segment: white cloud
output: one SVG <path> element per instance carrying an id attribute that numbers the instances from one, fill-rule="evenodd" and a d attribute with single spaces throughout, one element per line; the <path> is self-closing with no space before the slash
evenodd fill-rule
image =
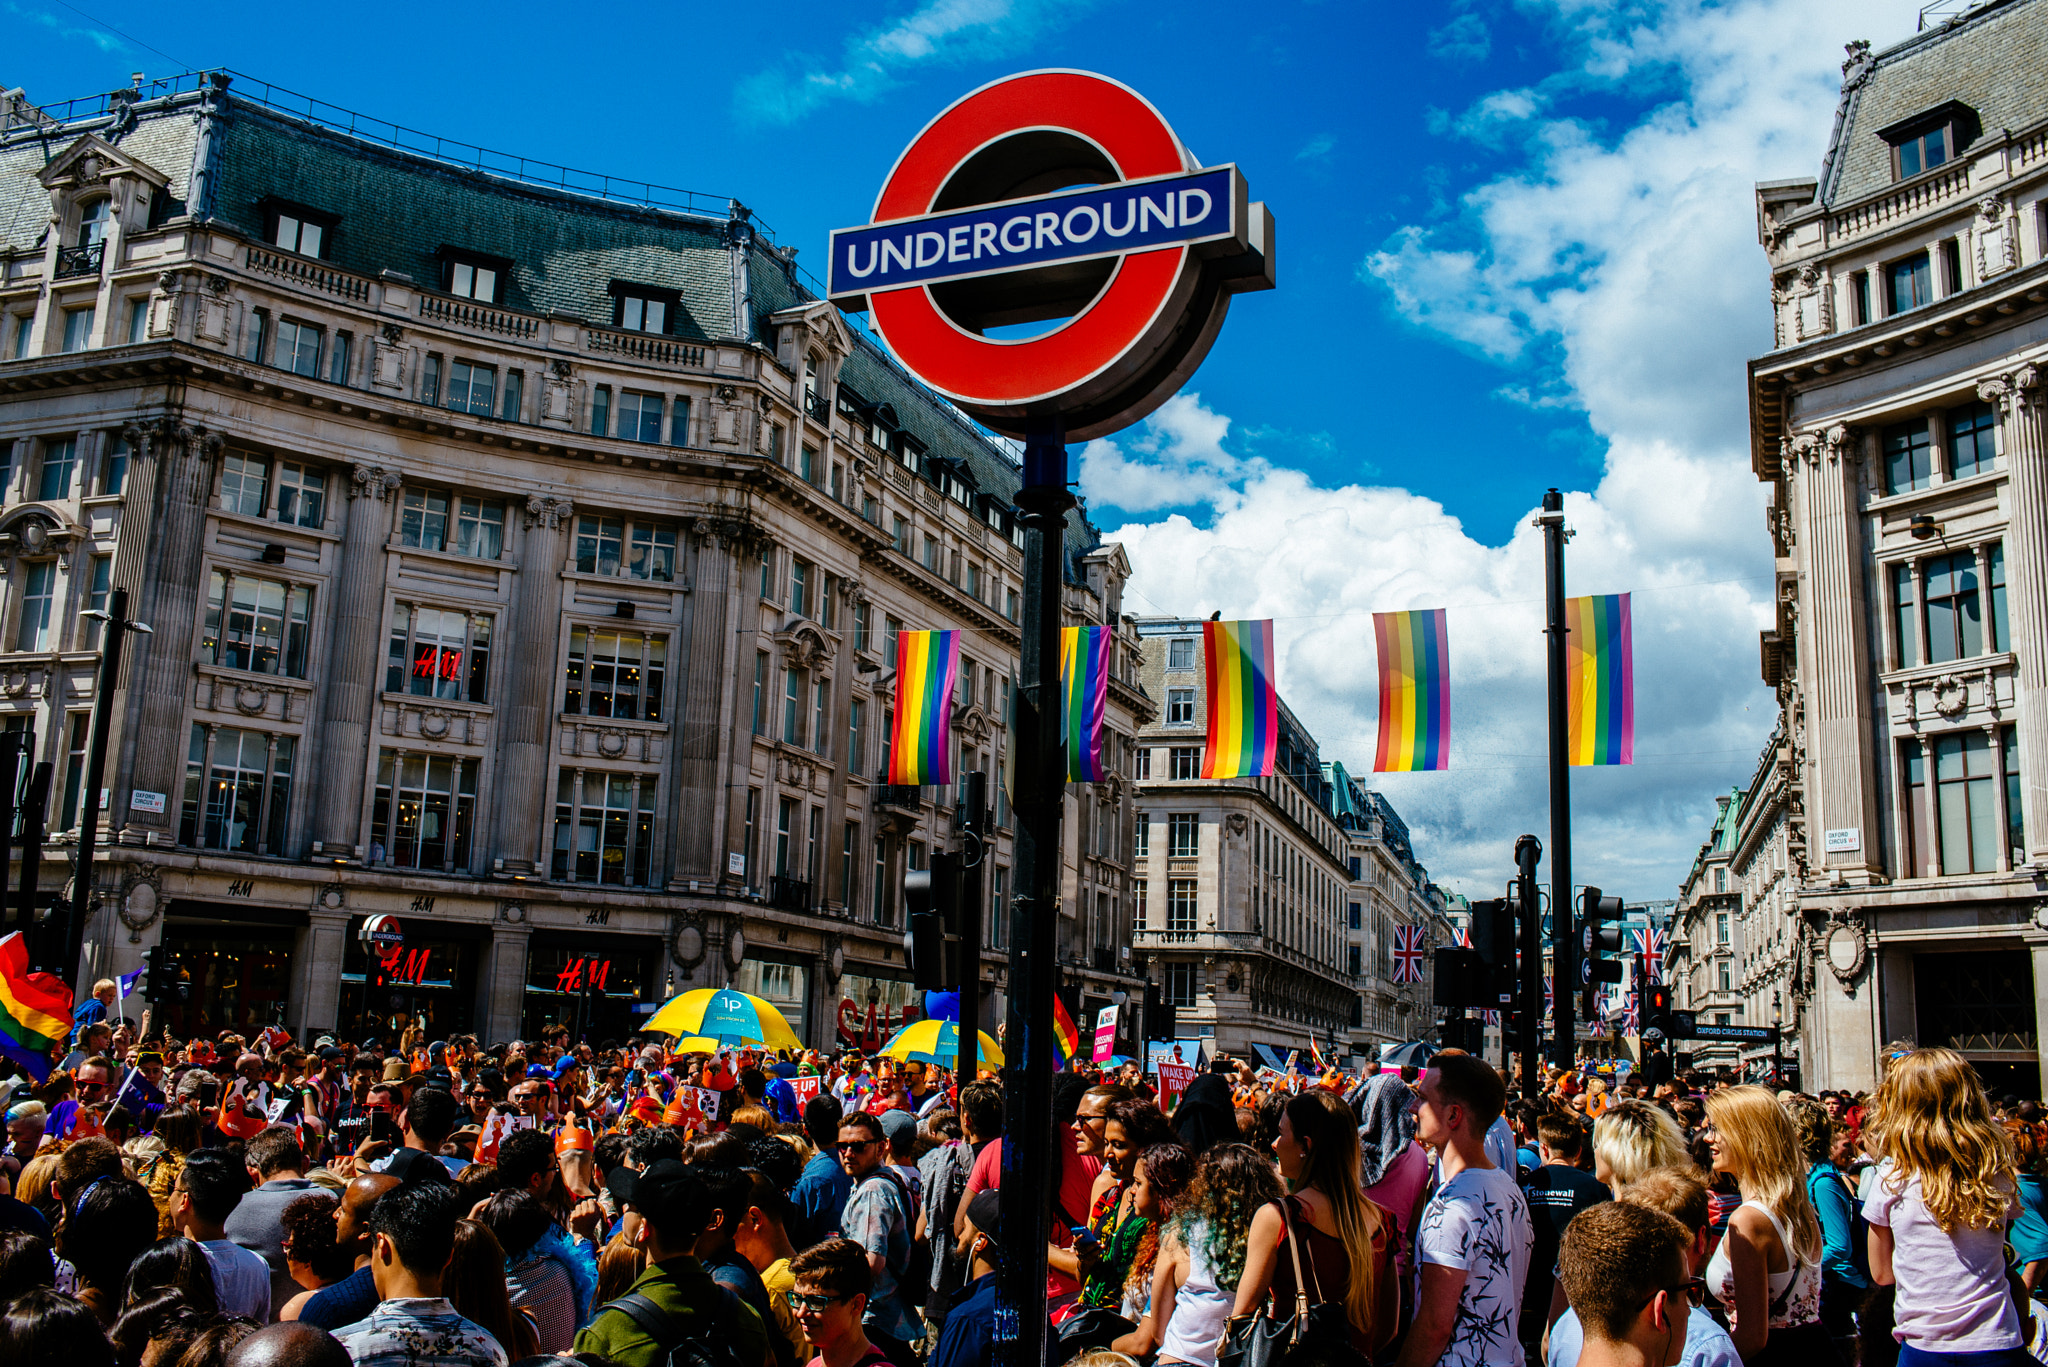
<path id="1" fill-rule="evenodd" d="M 1883 43 L 1913 32 L 1913 0 L 1631 0 L 1527 0 L 1565 56 L 1549 78 L 1482 97 L 1439 132 L 1491 141 L 1517 153 L 1513 167 L 1462 189 L 1451 221 L 1402 225 L 1368 255 L 1360 273 L 1413 325 L 1503 366 L 1502 400 L 1539 408 L 1577 407 L 1607 446 L 1604 472 L 1590 491 L 1567 491 L 1572 592 L 1634 591 L 1638 764 L 1627 770 L 1574 770 L 1575 874 L 1636 899 L 1671 896 L 1706 830 L 1714 793 L 1747 780 L 1776 708 L 1756 677 L 1757 631 L 1768 624 L 1770 567 L 1760 488 L 1748 470 L 1743 360 L 1769 347 L 1768 282 L 1754 227 L 1753 182 L 1818 171 L 1838 90 L 1841 44 L 1862 36 Z M 1083 482 L 1100 505 L 1134 490 L 1132 511 L 1206 504 L 1206 524 L 1183 514 L 1117 529 L 1136 566 L 1131 609 L 1277 618 L 1282 689 L 1331 757 L 1369 771 L 1377 729 L 1372 610 L 1450 608 L 1454 766 L 1448 773 L 1375 776 L 1416 833 L 1418 854 L 1441 882 L 1474 895 L 1499 885 L 1516 835 L 1529 829 L 1548 842 L 1539 538 L 1524 515 L 1511 526 L 1465 527 L 1437 503 L 1396 487 L 1318 487 L 1265 442 L 1258 460 L 1241 454 L 1227 421 L 1185 395 L 1182 408 L 1117 443 L 1095 442 L 1084 456 Z M 1574 116 L 1577 97 L 1640 99 L 1646 88 L 1671 97 L 1627 125 Z M 1215 441 L 1185 439 L 1203 417 Z"/>
<path id="2" fill-rule="evenodd" d="M 1445 25 L 1431 32 L 1428 37 L 1428 50 L 1431 55 L 1445 60 L 1475 62 L 1485 59 L 1491 50 L 1491 38 L 1487 26 L 1478 15 L 1467 12 L 1458 15 Z"/>
<path id="3" fill-rule="evenodd" d="M 1296 155 L 1296 160 L 1313 161 L 1326 159 L 1335 147 L 1337 139 L 1331 134 L 1325 133 L 1314 136 Z"/>
<path id="4" fill-rule="evenodd" d="M 1085 11 L 1086 3 L 1058 3 L 1054 0 L 928 0 L 911 12 L 884 25 L 848 37 L 837 62 L 801 54 L 788 54 L 778 65 L 743 79 L 735 89 L 735 108 L 745 121 L 779 126 L 793 123 L 835 100 L 872 101 L 891 89 L 913 68 L 931 63 L 955 63 L 1008 55 L 1040 35 L 1066 25 Z"/>

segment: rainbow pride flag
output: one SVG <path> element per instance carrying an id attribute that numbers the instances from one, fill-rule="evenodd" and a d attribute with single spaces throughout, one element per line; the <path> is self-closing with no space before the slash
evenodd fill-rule
<path id="1" fill-rule="evenodd" d="M 1053 1011 L 1054 1041 L 1058 1064 L 1062 1069 L 1077 1055 L 1080 1045 L 1080 1036 L 1075 1024 L 1062 999 L 1056 993 L 1053 998 Z"/>
<path id="2" fill-rule="evenodd" d="M 1632 764 L 1634 732 L 1632 638 L 1630 594 L 1569 598 L 1565 604 L 1569 764 L 1577 766 Z"/>
<path id="3" fill-rule="evenodd" d="M 1101 783 L 1108 778 L 1109 764 L 1104 754 L 1104 725 L 1113 634 L 1113 628 L 1091 626 L 1062 628 L 1061 649 L 1062 733 L 1066 749 L 1068 781 Z"/>
<path id="4" fill-rule="evenodd" d="M 886 782 L 895 785 L 945 785 L 951 782 L 950 763 L 951 708 L 959 669 L 959 643 L 957 631 L 905 631 L 899 633 L 895 708 Z"/>
<path id="5" fill-rule="evenodd" d="M 1450 728 L 1448 642 L 1444 609 L 1373 614 L 1379 667 L 1379 710 L 1378 741 L 1374 767 L 1376 772 L 1448 769 Z"/>
<path id="6" fill-rule="evenodd" d="M 47 1079 L 51 1070 L 50 1049 L 69 1040 L 73 1025 L 73 993 L 54 974 L 30 972 L 26 944 L 19 931 L 0 939 L 0 1054 L 22 1065 L 38 1083 Z"/>
<path id="7" fill-rule="evenodd" d="M 1207 779 L 1271 776 L 1275 771 L 1278 735 L 1278 696 L 1274 685 L 1275 661 L 1272 620 L 1205 621 L 1204 634 L 1207 702 L 1207 731 L 1201 777 Z"/>

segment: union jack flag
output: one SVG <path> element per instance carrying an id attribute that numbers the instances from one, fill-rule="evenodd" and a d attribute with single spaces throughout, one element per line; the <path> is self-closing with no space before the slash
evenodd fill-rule
<path id="1" fill-rule="evenodd" d="M 1546 1020 L 1552 1016 L 1554 1004 L 1553 976 L 1545 976 L 1544 981 L 1544 1012 Z"/>
<path id="2" fill-rule="evenodd" d="M 1394 930 L 1393 959 L 1393 982 L 1398 983 L 1419 983 L 1424 980 L 1423 963 L 1425 949 L 1425 928 L 1418 926 L 1396 926 Z"/>
<path id="3" fill-rule="evenodd" d="M 1497 1010 L 1483 1010 L 1481 1014 L 1482 1024 L 1490 1026 L 1499 1026 L 1501 1022 L 1501 1013 Z"/>
<path id="4" fill-rule="evenodd" d="M 1457 947 L 1469 949 L 1474 947 L 1469 927 L 1461 926 L 1456 929 L 1455 942 Z"/>
<path id="5" fill-rule="evenodd" d="M 1642 955 L 1647 983 L 1658 984 L 1662 982 L 1662 960 L 1665 950 L 1665 933 L 1654 927 L 1632 931 L 1632 936 L 1637 952 Z"/>

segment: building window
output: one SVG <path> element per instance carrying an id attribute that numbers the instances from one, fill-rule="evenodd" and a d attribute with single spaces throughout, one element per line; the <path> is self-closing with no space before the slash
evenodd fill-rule
<path id="1" fill-rule="evenodd" d="M 743 868 L 742 873 L 743 881 L 751 875 L 753 870 L 758 867 L 756 837 L 760 813 L 761 789 L 749 787 L 745 807 L 742 849 Z"/>
<path id="2" fill-rule="evenodd" d="M 11 359 L 22 359 L 28 357 L 34 314 L 30 312 L 16 315 L 13 320 L 13 341 L 11 352 Z"/>
<path id="3" fill-rule="evenodd" d="M 871 632 L 872 612 L 871 605 L 865 601 L 857 602 L 853 611 L 854 639 L 854 650 L 865 653 L 871 649 Z"/>
<path id="4" fill-rule="evenodd" d="M 1731 964 L 1726 961 L 1722 961 L 1717 964 L 1718 974 L 1718 987 L 1720 991 L 1725 992 L 1732 990 L 1731 985 Z"/>
<path id="5" fill-rule="evenodd" d="M 486 303 L 498 303 L 500 273 L 497 266 L 478 259 L 463 259 L 451 256 L 448 260 L 447 289 L 453 295 Z"/>
<path id="6" fill-rule="evenodd" d="M 112 556 L 108 554 L 97 554 L 90 557 L 89 566 L 88 609 L 96 611 L 106 611 L 109 598 Z M 102 623 L 96 619 L 88 618 L 84 621 L 79 648 L 91 650 L 99 647 Z"/>
<path id="7" fill-rule="evenodd" d="M 858 774 L 865 771 L 865 748 L 864 741 L 865 719 L 865 702 L 859 698 L 850 701 L 849 716 L 847 767 L 849 773 Z"/>
<path id="8" fill-rule="evenodd" d="M 1200 763 L 1201 751 L 1200 747 L 1186 747 L 1176 746 L 1169 749 L 1170 767 L 1170 781 L 1185 781 L 1197 779 L 1200 773 Z"/>
<path id="9" fill-rule="evenodd" d="M 380 847 L 384 866 L 429 869 L 460 869 L 468 866 L 476 796 L 478 761 L 382 750 L 379 757 L 372 816 L 373 863 Z"/>
<path id="10" fill-rule="evenodd" d="M 1873 321 L 1870 288 L 1870 271 L 1864 270 L 1852 273 L 1849 279 L 1851 324 L 1855 327 L 1865 326 Z"/>
<path id="11" fill-rule="evenodd" d="M 650 444 L 660 444 L 664 398 L 661 394 L 627 390 L 620 390 L 618 402 L 618 422 L 616 434 L 620 439 Z"/>
<path id="12" fill-rule="evenodd" d="M 70 439 L 45 441 L 42 445 L 42 459 L 39 475 L 37 499 L 49 501 L 69 498 L 76 462 L 76 442 Z"/>
<path id="13" fill-rule="evenodd" d="M 780 879 L 790 878 L 792 848 L 794 837 L 794 826 L 798 804 L 793 798 L 784 797 L 779 799 L 777 816 L 775 854 L 773 866 L 775 876 Z"/>
<path id="14" fill-rule="evenodd" d="M 310 221 L 299 212 L 276 210 L 271 238 L 272 243 L 283 250 L 310 257 L 321 257 L 327 227 L 319 222 Z"/>
<path id="15" fill-rule="evenodd" d="M 1933 468 L 1932 450 L 1927 423 L 1922 420 L 1885 429 L 1882 435 L 1888 493 L 1898 493 L 1927 488 L 1931 485 Z"/>
<path id="16" fill-rule="evenodd" d="M 1133 779 L 1139 781 L 1149 781 L 1151 776 L 1152 747 L 1140 746 L 1133 751 Z"/>
<path id="17" fill-rule="evenodd" d="M 600 771 L 562 769 L 558 776 L 554 849 L 551 874 L 555 880 L 645 887 L 650 879 L 653 838 L 653 777 Z"/>
<path id="18" fill-rule="evenodd" d="M 460 611 L 400 603 L 397 607 L 389 643 L 385 692 L 486 703 L 492 618 Z"/>
<path id="19" fill-rule="evenodd" d="M 928 534 L 924 536 L 922 564 L 926 570 L 934 573 L 938 572 L 940 563 L 939 542 L 934 536 Z"/>
<path id="20" fill-rule="evenodd" d="M 441 358 L 438 353 L 428 352 L 423 356 L 420 373 L 419 401 L 431 406 L 438 405 L 441 370 Z"/>
<path id="21" fill-rule="evenodd" d="M 1981 655 L 1984 649 L 1975 553 L 1968 550 L 1928 560 L 1923 567 L 1928 663 L 1938 663 Z"/>
<path id="22" fill-rule="evenodd" d="M 16 649 L 20 651 L 41 651 L 49 648 L 51 643 L 51 620 L 56 591 L 57 567 L 55 561 L 37 561 L 28 564 L 23 586 Z"/>
<path id="23" fill-rule="evenodd" d="M 1133 859 L 1145 859 L 1149 857 L 1150 814 L 1141 812 L 1136 814 L 1133 827 L 1132 854 Z"/>
<path id="24" fill-rule="evenodd" d="M 1715 892 L 1718 894 L 1727 892 L 1727 868 L 1718 866 L 1715 870 Z"/>
<path id="25" fill-rule="evenodd" d="M 2013 868 L 2024 864 L 2025 850 L 2022 785 L 2017 744 L 2017 727 L 2007 726 L 2000 729 L 2006 788 L 2007 810 L 2007 839 Z"/>
<path id="26" fill-rule="evenodd" d="M 179 839 L 181 844 L 246 853 L 282 854 L 295 747 L 294 738 L 254 731 L 194 724 L 191 730 Z"/>
<path id="27" fill-rule="evenodd" d="M 1900 668 L 1913 668 L 1919 663 L 1916 592 L 1914 572 L 1912 565 L 1894 565 L 1890 571 L 1894 607 L 1893 622 L 1896 641 L 1896 665 Z"/>
<path id="28" fill-rule="evenodd" d="M 840 899 L 842 905 L 851 908 L 856 904 L 856 851 L 859 847 L 859 823 L 852 821 L 845 821 L 842 834 L 841 875 L 842 884 Z"/>
<path id="29" fill-rule="evenodd" d="M 1716 913 L 1716 943 L 1721 946 L 1727 946 L 1730 942 L 1730 922 L 1727 913 Z"/>
<path id="30" fill-rule="evenodd" d="M 1167 713 L 1166 724 L 1172 726 L 1193 726 L 1195 718 L 1196 690 L 1192 688 L 1168 688 L 1167 693 Z"/>
<path id="31" fill-rule="evenodd" d="M 1200 822 L 1199 815 L 1192 813 L 1173 813 L 1168 816 L 1169 833 L 1168 854 L 1169 859 L 1195 858 L 1198 854 Z"/>
<path id="32" fill-rule="evenodd" d="M 665 681 L 665 637 L 578 626 L 572 628 L 567 666 L 567 684 L 564 710 L 566 714 L 657 721 L 663 720 L 663 689 Z"/>
<path id="33" fill-rule="evenodd" d="M 829 759 L 828 722 L 829 689 L 827 682 L 819 681 L 812 685 L 813 703 L 811 725 L 811 738 L 815 751 L 822 757 Z"/>
<path id="34" fill-rule="evenodd" d="M 1908 134 L 1892 134 L 1895 179 L 1904 179 L 1944 165 L 1957 150 L 1951 125 L 1945 121 L 1935 126 Z"/>
<path id="35" fill-rule="evenodd" d="M 488 416 L 492 415 L 496 390 L 496 368 L 455 360 L 449 364 L 444 407 L 452 411 Z"/>
<path id="36" fill-rule="evenodd" d="M 898 651 L 903 624 L 892 616 L 885 616 L 884 651 L 886 668 L 894 669 L 898 662 Z"/>
<path id="37" fill-rule="evenodd" d="M 1362 904 L 1357 902 L 1349 902 L 1348 907 L 1348 928 L 1353 931 L 1362 929 Z"/>
<path id="38" fill-rule="evenodd" d="M 1190 962 L 1170 962 L 1165 967 L 1164 995 L 1168 1005 L 1178 1008 L 1196 1006 L 1198 965 Z"/>
<path id="39" fill-rule="evenodd" d="M 1942 873 L 1949 874 L 1993 872 L 1999 868 L 1997 796 L 1994 787 L 1997 763 L 1991 739 L 1979 730 L 1933 738 L 1937 839 Z"/>
<path id="40" fill-rule="evenodd" d="M 909 540 L 910 534 L 906 519 L 900 515 L 892 515 L 891 545 L 896 551 L 907 556 L 910 552 Z"/>
<path id="41" fill-rule="evenodd" d="M 220 499 L 221 511 L 255 517 L 263 516 L 267 503 L 269 460 L 250 454 L 231 450 L 224 456 Z"/>
<path id="42" fill-rule="evenodd" d="M 809 592 L 811 573 L 811 566 L 803 560 L 792 557 L 789 602 L 789 611 L 794 615 L 804 617 L 811 616 Z"/>
<path id="43" fill-rule="evenodd" d="M 131 451 L 130 442 L 123 436 L 114 436 L 109 443 L 102 461 L 100 473 L 101 494 L 109 497 L 123 493 Z M 4 490 L 5 478 L 0 476 L 0 490 Z"/>
<path id="44" fill-rule="evenodd" d="M 310 588 L 216 570 L 211 575 L 201 656 L 216 666 L 267 674 L 302 678 L 306 676 L 309 627 Z"/>
<path id="45" fill-rule="evenodd" d="M 1362 947 L 1355 944 L 1347 946 L 1348 955 L 1347 959 L 1348 973 L 1354 978 L 1361 976 L 1362 972 Z"/>
<path id="46" fill-rule="evenodd" d="M 871 916 L 875 923 L 887 926 L 892 920 L 892 906 L 886 874 L 886 852 L 884 840 L 877 836 L 872 843 L 871 892 Z"/>
<path id="47" fill-rule="evenodd" d="M 523 371 L 508 368 L 504 375 L 499 416 L 502 420 L 515 423 L 523 420 Z M 346 336 L 337 339 L 345 344 Z"/>
<path id="48" fill-rule="evenodd" d="M 401 545 L 491 560 L 498 559 L 502 551 L 505 510 L 503 501 L 451 495 L 448 491 L 406 488 L 401 499 L 400 536 Z"/>
<path id="49" fill-rule="evenodd" d="M 278 468 L 278 488 L 276 520 L 283 524 L 317 528 L 324 524 L 324 473 L 316 468 L 294 462 L 280 462 Z"/>
<path id="50" fill-rule="evenodd" d="M 288 319 L 280 319 L 276 327 L 271 361 L 276 368 L 309 377 L 317 375 L 322 332 L 318 327 Z"/>
<path id="51" fill-rule="evenodd" d="M 665 296 L 629 293 L 622 290 L 615 294 L 614 325 L 625 330 L 664 334 L 668 331 L 670 300 Z"/>
<path id="52" fill-rule="evenodd" d="M 999 950 L 1005 949 L 1008 941 L 1009 915 L 1009 900 L 1007 894 L 1009 869 L 999 866 L 994 869 L 988 918 L 984 927 L 984 936 L 986 947 Z"/>
<path id="53" fill-rule="evenodd" d="M 765 734 L 766 707 L 765 692 L 769 661 L 768 652 L 757 652 L 753 683 L 752 733 L 756 735 Z"/>
<path id="54" fill-rule="evenodd" d="M 1900 876 L 1910 878 L 1934 876 L 1933 848 L 1928 827 L 1927 781 L 1924 750 L 1920 741 L 1908 741 L 1903 748 L 1903 760 L 1906 812 L 1904 835 L 1904 869 Z"/>
<path id="55" fill-rule="evenodd" d="M 802 744 L 802 702 L 804 683 L 804 671 L 793 667 L 786 667 L 783 672 L 784 688 L 782 738 L 787 744 L 798 745 Z"/>
<path id="56" fill-rule="evenodd" d="M 1952 411 L 1949 416 L 1950 457 L 1953 477 L 1959 479 L 1993 470 L 1997 464 L 1998 423 L 1995 412 L 1989 404 L 1980 402 Z"/>
<path id="57" fill-rule="evenodd" d="M 130 345 L 143 343 L 146 339 L 149 302 L 147 296 L 129 299 L 127 307 L 126 339 Z"/>
<path id="58" fill-rule="evenodd" d="M 609 385 L 599 385 L 594 387 L 592 401 L 591 433 L 602 436 L 608 435 L 610 430 L 610 412 L 612 392 Z"/>
<path id="59" fill-rule="evenodd" d="M 62 350 L 67 353 L 81 351 L 88 347 L 96 316 L 96 305 L 82 306 L 63 310 L 63 335 Z"/>
<path id="60" fill-rule="evenodd" d="M 1171 671 L 1187 671 L 1195 668 L 1195 640 L 1191 637 L 1176 637 L 1170 639 L 1169 644 L 1167 668 Z"/>
<path id="61" fill-rule="evenodd" d="M 69 731 L 60 829 L 75 831 L 83 825 L 81 799 L 87 764 L 91 713 L 81 711 L 69 713 Z"/>
<path id="62" fill-rule="evenodd" d="M 803 481 L 814 485 L 818 483 L 818 452 L 816 448 L 806 443 L 801 445 L 799 449 L 798 475 Z"/>
<path id="63" fill-rule="evenodd" d="M 1898 314 L 1924 306 L 1933 300 L 1931 270 L 1929 254 L 1923 250 L 1899 261 L 1888 264 L 1885 268 L 1889 289 L 1892 314 Z"/>
<path id="64" fill-rule="evenodd" d="M 578 572 L 611 577 L 623 576 L 652 582 L 673 582 L 677 534 L 672 526 L 613 518 L 578 516 L 574 564 Z"/>
<path id="65" fill-rule="evenodd" d="M 90 247 L 104 242 L 111 220 L 111 197 L 100 197 L 83 206 L 80 213 L 80 223 L 75 245 L 79 247 Z"/>

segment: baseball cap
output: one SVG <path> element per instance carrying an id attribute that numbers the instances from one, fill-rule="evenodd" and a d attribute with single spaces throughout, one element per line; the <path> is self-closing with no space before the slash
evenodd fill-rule
<path id="1" fill-rule="evenodd" d="M 879 1121 L 886 1137 L 893 1145 L 900 1135 L 908 1134 L 914 1138 L 918 1120 L 915 1115 L 899 1108 L 884 1112 Z"/>
<path id="2" fill-rule="evenodd" d="M 694 1209 L 701 1213 L 703 1188 L 701 1182 L 682 1161 L 662 1159 L 637 1172 L 622 1165 L 613 1169 L 607 1180 L 607 1188 L 617 1201 L 633 1208 L 660 1230 L 680 1230 L 685 1228 Z"/>
<path id="3" fill-rule="evenodd" d="M 451 1183 L 452 1178 L 444 1164 L 436 1157 L 421 1150 L 402 1147 L 396 1151 L 383 1169 L 384 1174 L 398 1178 L 401 1185 L 411 1186 L 429 1182 Z"/>
<path id="4" fill-rule="evenodd" d="M 320 1049 L 318 1055 L 319 1059 L 324 1062 L 343 1060 L 345 1056 L 342 1050 L 330 1044 Z"/>
<path id="5" fill-rule="evenodd" d="M 976 1230 L 992 1235 L 998 1232 L 1000 1221 L 1000 1193 L 998 1189 L 985 1189 L 975 1193 L 968 1203 L 967 1217 Z"/>

